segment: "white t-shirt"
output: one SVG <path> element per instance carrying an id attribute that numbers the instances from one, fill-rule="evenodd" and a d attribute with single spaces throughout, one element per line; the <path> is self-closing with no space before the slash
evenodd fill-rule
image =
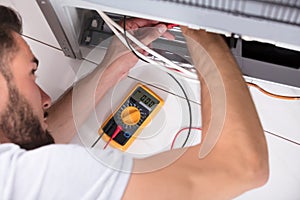
<path id="1" fill-rule="evenodd" d="M 25 200 L 41 199 L 45 200 L 49 199 L 53 199 L 57 200 L 62 199 L 70 199 L 74 200 L 79 199 L 114 199 L 112 200 L 121 199 L 128 182 L 132 165 L 132 159 L 117 151 L 110 148 L 104 151 L 96 150 L 92 153 L 84 147 L 76 145 L 60 145 L 56 144 L 50 145 L 29 151 L 25 151 L 15 144 L 0 144 L 0 200 L 20 199 Z"/>

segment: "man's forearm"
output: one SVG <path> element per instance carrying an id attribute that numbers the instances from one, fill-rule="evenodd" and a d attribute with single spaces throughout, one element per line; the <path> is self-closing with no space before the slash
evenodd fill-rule
<path id="1" fill-rule="evenodd" d="M 49 109 L 49 115 L 48 119 L 49 129 L 58 143 L 67 143 L 72 139 L 76 131 L 87 118 L 91 112 L 100 101 L 107 91 L 117 83 L 121 79 L 125 77 L 129 71 L 137 62 L 138 58 L 125 47 L 117 38 L 113 38 L 102 61 L 101 65 L 96 68 L 93 72 L 83 79 L 78 82 L 68 93 Z M 127 21 L 127 24 L 134 24 L 139 22 L 136 27 L 147 26 L 152 26 L 154 27 L 136 30 L 138 36 L 144 36 L 139 40 L 146 45 L 148 45 L 154 40 L 164 34 L 167 29 L 166 25 L 156 22 L 143 19 L 132 19 L 131 21 Z"/>
<path id="2" fill-rule="evenodd" d="M 183 34 L 189 34 L 187 38 L 190 48 L 196 48 L 195 50 L 191 49 L 192 58 L 199 73 L 199 77 L 201 82 L 202 102 L 203 130 L 204 134 L 207 133 L 212 116 L 211 114 L 212 106 L 220 106 L 218 105 L 213 105 L 213 99 L 216 93 L 224 93 L 224 102 L 226 113 L 222 135 L 227 137 L 232 137 L 228 142 L 237 142 L 237 138 L 243 139 L 238 143 L 243 142 L 247 143 L 246 148 L 241 148 L 253 152 L 258 151 L 263 160 L 267 160 L 266 142 L 260 122 L 253 102 L 246 84 L 239 69 L 231 52 L 221 36 L 203 31 L 185 30 L 192 32 Z M 190 42 L 188 38 L 193 38 Z M 221 108 L 217 108 L 216 110 L 223 109 Z"/>
<path id="3" fill-rule="evenodd" d="M 92 73 L 82 79 L 73 87 L 68 90 L 50 107 L 48 111 L 47 111 L 49 115 L 47 120 L 49 125 L 48 129 L 54 138 L 56 143 L 68 143 L 75 136 L 76 130 L 82 122 L 86 120 L 91 111 L 94 107 L 100 100 L 105 94 L 109 88 L 109 85 L 105 84 L 102 84 L 97 87 L 98 78 L 101 78 L 98 75 L 103 73 L 104 67 L 98 66 Z M 97 93 L 93 93 L 96 87 L 98 92 Z M 77 98 L 74 103 L 73 98 Z M 77 116 L 75 121 L 74 116 Z M 78 93 L 80 89 L 80 94 Z"/>
<path id="4" fill-rule="evenodd" d="M 203 31 L 189 30 L 183 28 L 183 32 L 186 37 L 190 51 L 192 57 L 198 72 L 201 83 L 201 96 L 202 102 L 201 106 L 202 112 L 202 131 L 204 139 L 200 147 L 200 157 L 204 156 L 208 153 L 218 156 L 222 155 L 219 159 L 224 159 L 223 165 L 220 170 L 227 168 L 233 172 L 239 174 L 239 171 L 244 174 L 237 175 L 236 180 L 240 179 L 241 186 L 236 188 L 236 192 L 246 190 L 260 185 L 266 181 L 268 176 L 268 155 L 266 142 L 263 130 L 250 93 L 237 64 L 230 50 L 221 36 Z M 211 135 L 216 136 L 216 131 L 220 131 L 219 138 L 214 138 L 210 137 Z M 214 127 L 219 125 L 216 121 L 223 123 L 220 129 Z M 211 139 L 216 139 L 216 146 L 208 146 L 213 144 Z M 225 112 L 221 112 L 225 108 Z"/>

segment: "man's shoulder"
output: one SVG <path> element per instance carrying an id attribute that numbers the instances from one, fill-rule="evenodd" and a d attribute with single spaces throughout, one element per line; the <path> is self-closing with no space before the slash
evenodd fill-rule
<path id="1" fill-rule="evenodd" d="M 14 151 L 16 151 L 21 150 L 19 146 L 15 144 L 11 143 L 4 143 L 0 144 L 0 154 L 9 152 Z"/>
<path id="2" fill-rule="evenodd" d="M 4 159 L 9 160 L 26 157 L 37 157 L 46 155 L 51 156 L 51 154 L 55 154 L 57 156 L 62 156 L 66 154 L 76 151 L 74 152 L 81 152 L 85 153 L 84 147 L 78 145 L 70 144 L 54 144 L 48 145 L 34 149 L 35 150 L 26 150 L 22 149 L 19 145 L 11 143 L 3 143 L 5 144 L 0 144 L 0 160 Z"/>
<path id="3" fill-rule="evenodd" d="M 48 145 L 31 150 L 25 150 L 21 148 L 18 145 L 10 143 L 6 144 L 0 144 L 0 171 L 15 171 L 27 173 L 31 173 L 36 170 L 46 171 L 47 170 L 55 170 L 60 165 L 71 165 L 71 163 L 75 163 L 77 166 L 82 165 L 81 163 L 89 162 L 96 166 L 97 162 L 93 162 L 93 160 L 87 151 L 83 146 L 70 144 L 54 144 Z"/>
<path id="4" fill-rule="evenodd" d="M 28 150 L 22 149 L 19 145 L 12 143 L 3 143 L 1 144 L 0 145 L 0 154 L 4 153 L 13 152 L 29 152 L 36 151 L 53 150 L 59 150 L 76 149 L 82 149 L 85 148 L 81 146 L 76 144 L 56 144 L 46 145 L 32 150 Z"/>
<path id="5" fill-rule="evenodd" d="M 14 156 L 22 154 L 25 150 L 21 149 L 18 145 L 11 143 L 3 143 L 5 144 L 0 144 L 0 160 L 5 158 L 9 158 Z"/>
<path id="6" fill-rule="evenodd" d="M 28 197 L 27 199 L 55 199 L 57 194 L 63 199 L 69 198 L 96 199 L 119 199 L 126 187 L 127 182 L 129 178 L 132 165 L 132 160 L 117 156 L 116 152 L 106 148 L 105 151 L 97 149 L 93 153 L 91 148 L 87 148 L 83 146 L 74 144 L 53 144 L 27 151 L 22 149 L 17 145 L 13 144 L 0 144 L 0 174 L 2 174 L 0 178 L 0 199 L 3 199 L 1 195 L 5 193 L 6 199 L 20 199 L 24 197 Z M 112 195 L 111 192 L 115 186 L 119 188 L 117 192 Z M 32 188 L 37 188 L 34 192 Z M 67 184 L 69 186 L 64 188 Z M 27 192 L 30 191 L 34 193 Z"/>
<path id="7" fill-rule="evenodd" d="M 12 144 L 0 144 L 0 163 L 6 163 L 4 168 L 11 167 L 17 167 L 26 166 L 29 168 L 35 168 L 38 162 L 39 164 L 46 163 L 48 164 L 44 168 L 50 168 L 57 169 L 57 165 L 63 164 L 66 168 L 68 166 L 70 167 L 75 166 L 80 167 L 92 166 L 96 168 L 100 168 L 102 167 L 121 171 L 130 172 L 131 170 L 133 160 L 130 156 L 111 148 L 104 150 L 97 148 L 90 148 L 86 147 L 76 144 L 54 144 L 48 145 L 31 150 L 27 150 L 21 149 L 18 145 Z"/>

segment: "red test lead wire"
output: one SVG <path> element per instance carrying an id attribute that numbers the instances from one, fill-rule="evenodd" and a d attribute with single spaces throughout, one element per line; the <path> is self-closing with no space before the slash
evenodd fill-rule
<path id="1" fill-rule="evenodd" d="M 167 25 L 167 29 L 171 29 L 180 25 L 176 24 L 167 24 L 166 27 Z"/>
<path id="2" fill-rule="evenodd" d="M 106 144 L 103 149 L 107 149 L 106 148 L 111 141 L 122 131 L 122 127 L 119 125 L 118 124 L 114 132 L 107 143 Z"/>

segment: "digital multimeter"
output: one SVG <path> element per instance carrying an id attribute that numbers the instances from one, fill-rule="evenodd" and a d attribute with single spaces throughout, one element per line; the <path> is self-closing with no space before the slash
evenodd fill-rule
<path id="1" fill-rule="evenodd" d="M 106 141 L 110 141 L 110 145 L 123 151 L 127 149 L 137 137 L 141 131 L 151 120 L 155 115 L 160 110 L 164 103 L 163 99 L 161 98 L 143 84 L 137 84 L 119 106 L 105 121 L 101 127 L 98 132 L 100 135 L 103 134 L 103 139 Z M 117 127 L 122 129 L 115 138 L 111 139 L 112 135 L 113 135 L 117 128 Z"/>

